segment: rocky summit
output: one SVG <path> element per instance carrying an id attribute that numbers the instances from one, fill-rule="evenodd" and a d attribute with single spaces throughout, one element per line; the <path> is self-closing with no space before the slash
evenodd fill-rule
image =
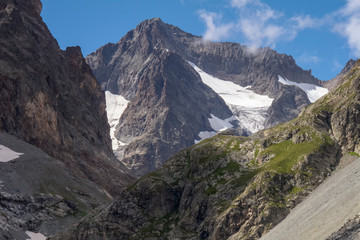
<path id="1" fill-rule="evenodd" d="M 351 70 L 341 79 L 338 87 L 308 107 L 295 119 L 288 122 L 260 132 L 249 137 L 243 137 L 220 134 L 199 143 L 176 154 L 160 169 L 141 178 L 134 184 L 128 187 L 114 203 L 89 215 L 68 231 L 52 239 L 258 239 L 286 217 L 292 208 L 300 202 L 334 170 L 343 156 L 359 154 L 359 142 L 360 132 L 357 128 L 360 110 L 360 63 L 358 60 Z"/>
<path id="2" fill-rule="evenodd" d="M 310 103 L 307 90 L 296 84 L 304 83 L 314 89 L 321 86 L 323 82 L 313 77 L 310 71 L 305 71 L 298 67 L 291 56 L 280 54 L 269 48 L 260 49 L 255 52 L 240 44 L 207 42 L 200 37 L 187 33 L 176 27 L 165 23 L 159 17 L 141 22 L 135 29 L 130 31 L 117 43 L 110 43 L 100 48 L 86 58 L 103 90 L 121 96 L 129 102 L 123 112 L 111 125 L 114 133 L 113 137 L 115 154 L 136 176 L 141 176 L 160 167 L 173 154 L 180 150 L 208 137 L 225 128 L 236 128 L 240 135 L 249 135 L 259 130 L 293 119 Z M 268 97 L 266 104 L 262 101 L 256 102 L 255 99 Z M 221 127 L 215 127 L 214 120 L 221 123 Z M 286 79 L 286 83 L 280 82 L 280 78 Z M 229 118 L 236 121 L 229 122 Z"/>

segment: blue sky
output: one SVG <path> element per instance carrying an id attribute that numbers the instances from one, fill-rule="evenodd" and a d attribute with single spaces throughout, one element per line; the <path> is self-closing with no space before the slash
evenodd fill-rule
<path id="1" fill-rule="evenodd" d="M 143 20 L 154 17 L 159 17 L 165 22 L 177 26 L 186 31 L 212 41 L 228 41 L 237 42 L 249 46 L 254 50 L 259 47 L 269 46 L 279 52 L 293 56 L 299 66 L 305 69 L 311 69 L 314 76 L 322 80 L 328 80 L 334 77 L 342 68 L 350 58 L 357 59 L 360 55 L 360 0 L 293 0 L 289 1 L 279 0 L 42 0 L 43 6 L 42 17 L 62 49 L 71 46 L 80 45 L 85 56 L 108 42 L 116 42 Z"/>

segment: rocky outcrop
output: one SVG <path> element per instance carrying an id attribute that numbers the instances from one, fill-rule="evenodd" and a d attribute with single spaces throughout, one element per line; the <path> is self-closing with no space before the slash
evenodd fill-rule
<path id="1" fill-rule="evenodd" d="M 341 81 L 346 74 L 352 69 L 356 62 L 355 60 L 351 59 L 346 63 L 346 65 L 345 66 L 339 74 L 334 78 L 328 81 L 323 82 L 323 86 L 329 89 L 334 89 L 338 87 L 341 82 Z"/>
<path id="2" fill-rule="evenodd" d="M 91 180 L 102 186 L 113 194 L 131 181 L 131 177 L 121 171 L 121 166 L 117 164 L 112 152 L 106 115 L 104 94 L 101 90 L 89 67 L 82 56 L 80 48 L 69 48 L 65 51 L 61 51 L 57 43 L 40 17 L 41 4 L 39 0 L 26 1 L 22 0 L 4 0 L 0 5 L 0 129 L 8 133 L 16 136 L 42 149 L 52 156 L 63 161 L 69 170 L 74 174 Z"/>
<path id="3" fill-rule="evenodd" d="M 267 112 L 267 118 L 265 122 L 265 127 L 268 128 L 284 122 L 289 121 L 297 117 L 304 108 L 310 104 L 310 102 L 305 92 L 297 87 L 293 86 L 283 86 L 279 91 L 273 102 L 273 103 L 270 107 Z"/>
<path id="4" fill-rule="evenodd" d="M 360 235 L 360 213 L 353 218 L 354 219 L 349 219 L 344 225 L 343 227 L 336 232 L 332 233 L 326 240 L 354 240 L 359 239 Z"/>
<path id="5" fill-rule="evenodd" d="M 140 23 L 135 29 L 130 31 L 116 44 L 110 43 L 100 48 L 86 58 L 100 84 L 102 89 L 123 96 L 130 102 L 119 122 L 115 135 L 118 140 L 129 145 L 115 150 L 119 159 L 129 168 L 139 176 L 159 167 L 173 154 L 185 147 L 192 145 L 200 131 L 210 131 L 207 119 L 213 114 L 220 118 L 229 116 L 228 106 L 218 104 L 219 100 L 209 102 L 204 110 L 198 112 L 193 109 L 202 109 L 205 99 L 204 94 L 213 98 L 214 92 L 202 85 L 199 97 L 188 93 L 196 92 L 200 85 L 198 78 L 187 65 L 186 61 L 190 61 L 206 72 L 221 79 L 231 81 L 244 87 L 251 86 L 251 90 L 277 99 L 269 111 L 266 123 L 267 127 L 287 121 L 295 117 L 309 102 L 306 96 L 302 90 L 282 85 L 278 80 L 280 75 L 294 82 L 303 82 L 315 84 L 322 84 L 319 80 L 313 77 L 310 71 L 305 71 L 298 67 L 292 57 L 278 53 L 268 48 L 260 49 L 256 52 L 252 52 L 245 46 L 233 43 L 220 43 L 204 42 L 200 37 L 187 33 L 176 27 L 165 23 L 158 18 L 153 18 Z M 177 104 L 177 114 L 181 120 L 167 118 L 167 124 L 164 117 L 142 117 L 134 115 L 146 114 L 150 116 L 166 111 L 170 105 L 155 101 L 149 104 L 149 97 L 159 100 L 154 91 L 142 92 L 147 90 L 144 86 L 150 86 L 155 82 L 167 82 L 172 82 L 177 91 L 167 91 L 163 93 L 169 101 L 173 101 L 171 109 Z M 163 129 L 166 133 L 175 132 L 157 142 L 158 134 L 143 125 L 151 118 L 154 124 L 172 126 Z M 176 62 L 160 69 L 155 65 L 154 56 L 158 58 L 166 56 L 165 52 L 178 55 Z M 184 86 L 179 80 L 181 76 L 189 78 Z M 159 69 L 159 74 L 150 73 L 148 69 Z M 149 96 L 144 100 L 138 97 L 143 95 Z M 125 136 L 122 132 L 130 133 Z M 131 134 L 129 126 L 133 128 Z M 156 149 L 167 149 L 166 151 Z"/>

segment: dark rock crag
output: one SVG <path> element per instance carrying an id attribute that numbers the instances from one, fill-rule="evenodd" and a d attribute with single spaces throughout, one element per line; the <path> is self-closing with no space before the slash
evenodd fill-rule
<path id="1" fill-rule="evenodd" d="M 112 152 L 106 115 L 106 107 L 104 95 L 78 47 L 72 48 L 62 51 L 39 15 L 41 11 L 41 2 L 37 0 L 5 0 L 0 3 L 0 122 L 0 129 L 8 133 L 16 136 L 42 149 L 50 155 L 64 162 L 67 167 L 73 174 L 90 179 L 113 194 L 132 179 L 122 172 L 121 167 L 117 164 Z"/>

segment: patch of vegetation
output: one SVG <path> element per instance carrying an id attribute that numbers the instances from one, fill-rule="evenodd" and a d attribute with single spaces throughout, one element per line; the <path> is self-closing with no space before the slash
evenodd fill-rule
<path id="1" fill-rule="evenodd" d="M 179 217 L 175 218 L 174 216 L 177 212 L 178 211 L 173 211 L 160 218 L 156 218 L 149 220 L 150 224 L 146 227 L 145 227 L 140 230 L 140 234 L 143 238 L 156 237 L 162 236 L 162 235 L 171 231 L 172 229 L 172 225 L 177 225 L 179 221 Z"/>
<path id="2" fill-rule="evenodd" d="M 227 172 L 238 172 L 240 169 L 240 164 L 236 162 L 232 161 L 230 161 L 225 167 L 216 169 L 213 174 L 215 176 L 222 176 Z"/>
<path id="3" fill-rule="evenodd" d="M 261 168 L 250 171 L 246 171 L 239 177 L 231 181 L 230 183 L 236 187 L 242 187 L 246 186 L 249 181 L 257 174 L 262 170 Z"/>
<path id="4" fill-rule="evenodd" d="M 87 212 L 80 210 L 78 210 L 73 213 L 69 215 L 75 217 L 80 217 L 81 218 L 86 216 L 87 214 Z"/>
<path id="5" fill-rule="evenodd" d="M 289 194 L 294 195 L 295 195 L 304 190 L 304 188 L 300 188 L 296 186 L 295 186 L 290 190 Z"/>
<path id="6" fill-rule="evenodd" d="M 218 184 L 222 184 L 223 185 L 227 183 L 229 181 L 224 178 L 220 178 L 217 183 Z"/>
<path id="7" fill-rule="evenodd" d="M 212 186 L 209 187 L 209 188 L 204 191 L 207 195 L 211 195 L 216 193 L 217 191 L 216 187 Z"/>
<path id="8" fill-rule="evenodd" d="M 286 208 L 286 205 L 284 203 L 280 202 L 278 202 L 270 201 L 268 206 L 278 208 Z"/>
<path id="9" fill-rule="evenodd" d="M 230 207 L 230 202 L 227 200 L 223 200 L 219 201 L 216 205 L 217 209 L 218 207 L 218 212 L 221 213 L 223 212 Z"/>
<path id="10" fill-rule="evenodd" d="M 296 144 L 290 140 L 288 140 L 272 145 L 266 149 L 261 153 L 263 156 L 270 155 L 274 155 L 274 157 L 267 163 L 262 168 L 269 170 L 273 170 L 279 173 L 287 173 L 292 172 L 292 167 L 299 161 L 301 157 L 312 152 L 319 151 L 321 147 L 329 144 L 333 144 L 333 140 L 328 136 L 324 134 L 324 135 L 319 136 L 312 133 L 311 136 L 312 141 L 304 142 Z"/>
<path id="11" fill-rule="evenodd" d="M 349 152 L 347 153 L 351 156 L 355 156 L 360 157 L 360 155 L 358 153 L 354 152 Z"/>

